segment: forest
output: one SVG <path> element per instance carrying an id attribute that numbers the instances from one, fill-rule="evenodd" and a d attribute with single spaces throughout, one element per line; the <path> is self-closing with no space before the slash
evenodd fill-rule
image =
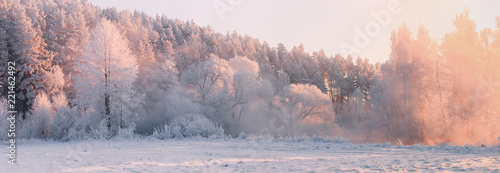
<path id="1" fill-rule="evenodd" d="M 341 137 L 356 143 L 373 143 L 388 142 L 409 145 L 413 144 L 436 145 L 440 143 L 483 145 L 497 144 L 500 139 L 500 79 L 500 17 L 490 20 L 497 23 L 495 28 L 477 28 L 467 9 L 453 18 L 454 31 L 446 34 L 439 40 L 432 39 L 424 25 L 413 31 L 405 24 L 392 32 L 389 60 L 383 63 L 372 63 L 360 57 L 327 55 L 321 50 L 310 53 L 304 50 L 304 44 L 288 48 L 282 44 L 270 45 L 265 41 L 235 32 L 217 33 L 209 26 L 199 26 L 193 21 L 183 21 L 158 15 L 153 17 L 139 11 L 120 11 L 115 8 L 101 8 L 83 0 L 0 0 L 0 84 L 1 88 L 0 113 L 0 129 L 9 130 L 7 94 L 15 90 L 15 109 L 18 113 L 16 127 L 16 138 L 66 141 L 71 140 L 125 138 L 140 136 L 162 139 L 194 137 L 241 137 L 247 135 L 269 135 L 276 138 L 294 135 Z M 8 62 L 15 62 L 15 87 L 10 87 Z M 0 140 L 8 139 L 7 133 L 0 133 Z"/>

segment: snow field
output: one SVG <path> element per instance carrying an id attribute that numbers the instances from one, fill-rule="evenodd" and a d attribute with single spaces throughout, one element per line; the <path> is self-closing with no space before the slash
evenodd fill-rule
<path id="1" fill-rule="evenodd" d="M 446 146 L 425 146 L 421 145 L 409 146 L 394 146 L 390 144 L 352 144 L 339 140 L 309 139 L 216 139 L 197 138 L 193 139 L 171 139 L 167 140 L 145 139 L 98 141 L 80 141 L 62 142 L 40 141 L 23 141 L 18 146 L 18 165 L 14 166 L 6 165 L 0 167 L 0 172 L 63 172 L 338 172 L 342 171 L 355 172 L 494 172 L 500 172 L 500 147 Z"/>

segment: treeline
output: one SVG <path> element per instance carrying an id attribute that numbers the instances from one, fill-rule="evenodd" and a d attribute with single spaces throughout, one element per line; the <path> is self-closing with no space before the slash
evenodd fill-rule
<path id="1" fill-rule="evenodd" d="M 91 136 L 95 129 L 106 127 L 110 136 L 116 136 L 119 129 L 134 126 L 136 133 L 149 134 L 169 123 L 175 118 L 195 114 L 201 115 L 216 126 L 224 129 L 226 134 L 237 136 L 240 132 L 257 133 L 268 126 L 267 120 L 274 118 L 286 119 L 287 130 L 278 131 L 285 136 L 298 123 L 311 115 L 320 115 L 320 110 L 332 108 L 331 103 L 324 100 L 341 98 L 337 102 L 345 102 L 360 83 L 351 80 L 362 76 L 364 81 L 371 81 L 375 68 L 365 60 L 358 59 L 357 64 L 353 63 L 352 58 L 328 57 L 321 51 L 311 55 L 305 52 L 302 45 L 289 51 L 281 44 L 274 48 L 249 36 L 242 36 L 235 32 L 224 34 L 214 32 L 210 26 L 201 27 L 190 21 L 182 21 L 161 16 L 151 17 L 142 12 L 118 11 L 114 8 L 102 9 L 83 1 L 10 1 L 2 0 L 0 31 L 1 37 L 2 67 L 6 67 L 7 61 L 16 61 L 17 65 L 16 88 L 17 98 L 16 109 L 21 113 L 19 117 L 22 128 L 38 128 L 38 130 L 25 130 L 27 134 L 20 137 L 64 138 L 70 135 Z M 8 95 L 6 72 L 1 76 L 3 96 Z M 333 118 L 334 112 L 322 111 L 321 116 Z M 247 121 L 259 121 L 254 126 L 244 127 Z M 329 97 L 322 93 L 338 93 L 341 97 Z M 180 101 L 190 102 L 180 105 L 175 105 Z M 345 82 L 333 82 L 336 78 Z M 326 87 L 325 78 L 330 81 Z M 363 90 L 368 93 L 367 86 Z"/>
<path id="2" fill-rule="evenodd" d="M 281 43 L 276 48 L 247 35 L 243 36 L 235 32 L 223 34 L 214 32 L 210 26 L 200 27 L 192 21 L 182 21 L 161 16 L 151 17 L 142 12 L 119 11 L 114 8 L 102 9 L 85 1 L 61 0 L 36 1 L 26 0 L 0 0 L 0 62 L 3 100 L 2 115 L 6 116 L 7 74 L 7 61 L 16 61 L 16 108 L 19 113 L 19 137 L 55 139 L 106 138 L 135 134 L 152 135 L 159 138 L 222 135 L 238 136 L 241 132 L 257 134 L 268 133 L 282 136 L 298 133 L 347 137 L 360 142 L 393 142 L 434 144 L 440 142 L 471 143 L 493 138 L 500 130 L 491 123 L 499 120 L 496 110 L 495 90 L 490 90 L 488 99 L 473 100 L 475 83 L 489 74 L 499 74 L 494 68 L 498 61 L 500 40 L 498 30 L 486 29 L 477 34 L 474 22 L 469 19 L 467 10 L 454 19 L 456 31 L 446 35 L 440 45 L 430 38 L 427 31 L 421 26 L 415 39 L 405 25 L 393 33 L 390 60 L 383 64 L 372 65 L 366 59 L 327 55 L 322 51 L 306 53 L 302 44 L 289 50 Z M 7 122 L 1 119 L 0 127 L 7 128 Z M 454 141 L 465 133 L 469 135 L 462 140 Z"/>

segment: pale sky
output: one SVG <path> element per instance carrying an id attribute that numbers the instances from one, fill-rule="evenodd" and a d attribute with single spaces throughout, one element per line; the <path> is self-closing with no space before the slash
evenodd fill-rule
<path id="1" fill-rule="evenodd" d="M 406 23 L 415 35 L 419 25 L 423 24 L 430 32 L 431 37 L 438 41 L 444 34 L 453 30 L 452 21 L 455 15 L 460 13 L 467 7 L 471 13 L 471 18 L 476 22 L 478 30 L 488 27 L 493 28 L 495 24 L 495 17 L 500 16 L 500 0 L 386 0 L 250 0 L 117 0 L 89 0 L 92 4 L 104 7 L 115 7 L 120 10 L 127 9 L 131 11 L 136 10 L 143 11 L 150 15 L 163 14 L 170 18 L 178 18 L 182 20 L 192 20 L 200 26 L 210 25 L 215 31 L 223 33 L 235 31 L 243 35 L 246 34 L 258 38 L 261 42 L 266 41 L 273 47 L 282 42 L 290 50 L 296 45 L 303 43 L 307 52 L 311 53 L 318 50 L 323 49 L 327 55 L 334 55 L 338 53 L 345 56 L 341 45 L 351 45 L 360 51 L 353 55 L 370 59 L 371 62 L 383 62 L 389 58 L 390 50 L 390 34 L 392 30 L 399 27 L 402 23 Z M 354 42 L 357 35 L 356 28 L 366 34 L 366 25 L 370 29 L 372 35 L 367 35 L 369 42 L 363 46 Z M 387 20 L 387 25 L 383 26 L 372 16 L 371 12 L 383 14 L 383 10 L 389 12 L 391 20 Z M 389 11 L 391 4 L 397 7 L 391 12 Z"/>

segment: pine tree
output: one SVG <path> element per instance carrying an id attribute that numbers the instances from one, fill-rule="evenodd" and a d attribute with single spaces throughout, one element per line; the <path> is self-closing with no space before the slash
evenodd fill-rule
<path id="1" fill-rule="evenodd" d="M 32 19 L 40 19 L 40 16 L 34 16 L 28 17 L 28 12 L 32 15 L 38 15 L 38 13 L 32 13 L 37 10 L 35 6 L 27 7 L 23 5 L 18 1 L 7 1 L 0 1 L 2 5 L 0 8 L 0 13 L 4 14 L 0 19 L 0 27 L 4 29 L 8 36 L 7 42 L 8 60 L 16 62 L 16 82 L 18 86 L 16 89 L 17 98 L 16 107 L 17 110 L 24 113 L 30 109 L 33 103 L 37 93 L 44 89 L 43 76 L 49 70 L 53 55 L 45 49 L 46 45 L 43 38 L 40 23 L 42 21 L 32 21 Z"/>

